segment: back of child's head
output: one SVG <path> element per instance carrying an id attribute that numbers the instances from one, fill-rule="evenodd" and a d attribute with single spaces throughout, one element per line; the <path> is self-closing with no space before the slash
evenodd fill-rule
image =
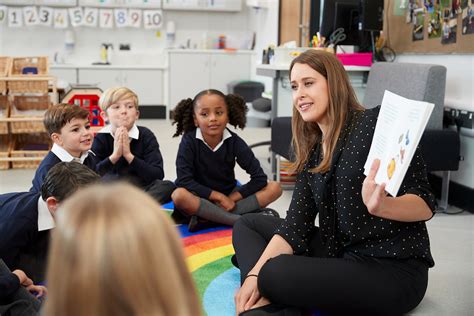
<path id="1" fill-rule="evenodd" d="M 187 268 L 182 247 L 176 229 L 157 203 L 144 192 L 127 184 L 97 185 L 77 192 L 62 205 L 57 217 L 57 226 L 52 236 L 47 278 L 49 294 L 45 309 L 45 315 L 200 315 L 201 310 L 191 276 Z"/>
<path id="2" fill-rule="evenodd" d="M 85 109 L 77 105 L 71 104 L 60 103 L 53 106 L 48 109 L 45 113 L 43 121 L 45 127 L 50 137 L 54 133 L 60 133 L 62 128 L 69 122 L 74 118 L 81 119 L 87 119 L 89 116 L 89 112 Z"/>
<path id="3" fill-rule="evenodd" d="M 76 162 L 60 162 L 52 167 L 48 172 L 41 186 L 41 195 L 43 200 L 45 200 L 49 197 L 55 197 L 58 201 L 62 201 L 78 189 L 85 186 L 99 181 L 100 179 L 99 175 L 83 164 Z"/>
<path id="4" fill-rule="evenodd" d="M 102 94 L 99 100 L 99 105 L 102 111 L 106 111 L 111 105 L 123 100 L 132 99 L 134 103 L 136 108 L 138 109 L 138 96 L 133 91 L 126 87 L 114 87 L 105 90 Z"/>
<path id="5" fill-rule="evenodd" d="M 236 128 L 238 127 L 242 129 L 245 127 L 246 121 L 246 115 L 248 108 L 244 99 L 240 96 L 236 94 L 224 94 L 220 91 L 215 89 L 207 89 L 198 93 L 193 99 L 189 98 L 181 100 L 176 106 L 173 112 L 173 124 L 177 124 L 177 129 L 173 137 L 186 133 L 195 129 L 194 116 L 195 115 L 194 111 L 197 104 L 204 95 L 217 95 L 222 97 L 227 107 L 228 113 L 229 124 Z"/>

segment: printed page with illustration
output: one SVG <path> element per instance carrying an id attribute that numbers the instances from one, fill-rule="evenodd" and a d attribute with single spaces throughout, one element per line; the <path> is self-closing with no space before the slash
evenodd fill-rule
<path id="1" fill-rule="evenodd" d="M 375 178 L 377 184 L 386 183 L 386 192 L 393 196 L 396 196 L 406 173 L 433 109 L 435 104 L 408 99 L 386 90 L 384 95 L 368 157 L 364 167 L 364 174 L 368 175 L 372 163 L 374 159 L 380 159 L 381 163 Z"/>

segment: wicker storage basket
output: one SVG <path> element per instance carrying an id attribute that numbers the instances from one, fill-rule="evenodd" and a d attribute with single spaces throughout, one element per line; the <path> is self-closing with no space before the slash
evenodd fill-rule
<path id="1" fill-rule="evenodd" d="M 8 169 L 10 165 L 10 162 L 8 161 L 3 161 L 1 160 L 9 157 L 9 139 L 8 135 L 0 135 L 0 168 L 1 170 Z"/>
<path id="2" fill-rule="evenodd" d="M 7 86 L 10 93 L 36 93 L 47 94 L 49 90 L 49 79 L 45 78 L 40 80 L 29 80 L 25 78 L 24 80 L 7 80 Z"/>
<path id="3" fill-rule="evenodd" d="M 16 57 L 12 58 L 10 70 L 10 76 L 29 76 L 34 75 L 43 76 L 48 75 L 48 58 L 43 56 L 39 57 Z"/>
<path id="4" fill-rule="evenodd" d="M 0 95 L 0 119 L 4 119 L 8 117 L 9 115 L 8 96 L 4 95 Z M 0 121 L 0 135 L 3 135 L 8 134 L 8 123 L 5 121 Z"/>
<path id="5" fill-rule="evenodd" d="M 7 81 L 5 80 L 0 79 L 0 95 L 5 94 L 6 94 L 7 88 Z"/>
<path id="6" fill-rule="evenodd" d="M 46 131 L 43 123 L 43 119 L 44 113 L 50 105 L 50 99 L 48 95 L 44 95 L 42 96 L 14 96 L 11 105 L 10 117 L 13 119 L 20 119 L 17 121 L 12 120 L 10 123 L 11 133 L 15 134 L 24 133 L 31 133 L 44 132 Z"/>
<path id="7" fill-rule="evenodd" d="M 6 94 L 7 90 L 7 83 L 5 79 L 1 79 L 1 77 L 5 77 L 9 74 L 11 65 L 11 58 L 7 57 L 0 57 L 0 94 Z"/>
<path id="8" fill-rule="evenodd" d="M 14 135 L 11 143 L 10 154 L 11 158 L 23 158 L 26 160 L 11 161 L 12 168 L 37 168 L 42 160 L 47 154 L 50 148 L 50 141 L 46 133 L 36 133 L 34 134 L 28 134 Z"/>

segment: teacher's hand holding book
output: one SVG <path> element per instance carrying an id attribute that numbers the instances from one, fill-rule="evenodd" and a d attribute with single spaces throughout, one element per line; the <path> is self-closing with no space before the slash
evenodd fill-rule
<path id="1" fill-rule="evenodd" d="M 380 159 L 374 159 L 371 166 L 368 174 L 363 183 L 362 190 L 362 198 L 364 203 L 367 207 L 369 213 L 375 216 L 379 214 L 384 205 L 384 203 L 387 198 L 385 190 L 385 183 L 378 185 L 375 180 L 375 177 L 380 166 Z"/>

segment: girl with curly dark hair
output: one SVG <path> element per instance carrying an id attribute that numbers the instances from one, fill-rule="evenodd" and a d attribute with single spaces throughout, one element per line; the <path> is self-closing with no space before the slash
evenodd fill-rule
<path id="1" fill-rule="evenodd" d="M 262 209 L 275 200 L 281 195 L 281 188 L 277 182 L 269 182 L 258 161 L 249 147 L 239 136 L 227 128 L 227 124 L 243 129 L 245 127 L 247 107 L 242 97 L 234 94 L 225 95 L 217 90 L 210 89 L 199 92 L 193 99 L 184 99 L 177 105 L 174 111 L 174 123 L 178 126 L 174 137 L 184 134 L 180 144 L 176 160 L 177 174 L 176 184 L 178 188 L 173 192 L 172 197 L 175 207 L 174 218 L 189 221 L 188 231 L 196 231 L 208 225 L 208 221 L 232 226 L 237 219 L 243 214 L 251 212 L 262 212 L 270 215 L 279 216 L 275 211 L 268 209 Z M 238 187 L 234 171 L 236 161 L 250 176 L 250 182 Z"/>

